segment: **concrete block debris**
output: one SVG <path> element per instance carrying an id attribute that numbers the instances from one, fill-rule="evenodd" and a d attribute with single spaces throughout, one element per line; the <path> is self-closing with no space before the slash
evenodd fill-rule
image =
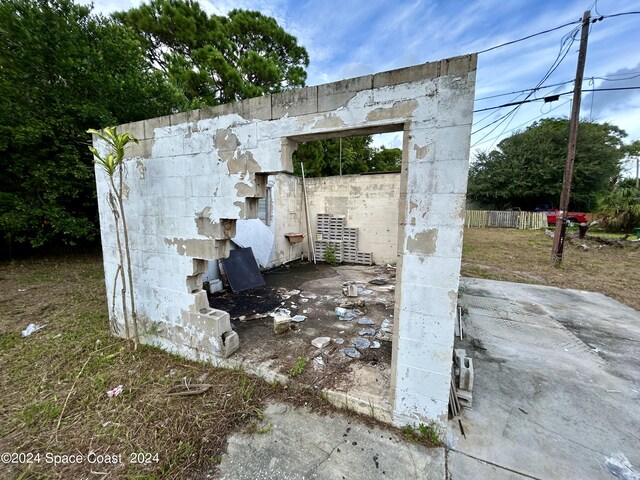
<path id="1" fill-rule="evenodd" d="M 313 346 L 319 349 L 322 349 L 329 345 L 331 341 L 331 337 L 317 337 L 312 340 L 311 343 Z"/>
<path id="2" fill-rule="evenodd" d="M 281 334 L 285 333 L 290 330 L 291 326 L 291 320 L 292 320 L 290 316 L 274 316 L 274 334 Z"/>
<path id="3" fill-rule="evenodd" d="M 317 234 L 315 244 L 316 256 L 321 259 L 325 258 L 325 255 L 333 257 L 332 259 L 338 263 L 345 262 L 369 265 L 373 264 L 372 252 L 358 252 L 358 229 L 345 227 L 346 218 L 320 212 L 317 216 Z"/>
<path id="4" fill-rule="evenodd" d="M 455 372 L 458 379 L 458 385 L 457 396 L 460 401 L 461 405 L 467 408 L 471 408 L 472 404 L 472 395 L 474 376 L 473 365 L 473 361 L 471 358 L 467 357 L 465 349 L 454 349 L 454 358 Z"/>

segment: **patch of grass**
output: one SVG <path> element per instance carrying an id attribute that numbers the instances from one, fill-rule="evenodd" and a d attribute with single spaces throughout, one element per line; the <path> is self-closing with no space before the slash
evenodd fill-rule
<path id="1" fill-rule="evenodd" d="M 550 262 L 552 243 L 552 238 L 546 235 L 544 231 L 490 228 L 470 228 L 465 230 L 461 274 L 465 276 L 517 282 L 538 284 L 600 292 L 612 297 L 636 309 L 640 309 L 640 299 L 637 295 L 636 286 L 640 284 L 640 244 L 630 242 L 624 247 L 604 245 L 589 239 L 589 235 L 600 236 L 600 232 L 589 230 L 587 238 L 582 240 L 570 236 L 565 244 L 564 258 L 560 268 L 554 268 Z"/>
<path id="2" fill-rule="evenodd" d="M 298 358 L 298 359 L 292 368 L 291 368 L 289 372 L 289 377 L 294 378 L 302 374 L 305 370 L 308 360 L 306 357 L 302 356 Z"/>
<path id="3" fill-rule="evenodd" d="M 436 447 L 442 445 L 442 430 L 438 425 L 433 422 L 428 424 L 420 423 L 417 426 L 413 425 L 406 425 L 402 430 L 403 437 L 408 441 L 421 443 L 429 447 Z"/>

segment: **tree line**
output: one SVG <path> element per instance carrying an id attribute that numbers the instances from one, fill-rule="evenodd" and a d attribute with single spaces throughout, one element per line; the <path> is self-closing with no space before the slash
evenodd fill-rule
<path id="1" fill-rule="evenodd" d="M 56 243 L 72 244 L 96 238 L 98 230 L 97 207 L 92 158 L 88 150 L 87 128 L 100 128 L 261 95 L 304 85 L 309 58 L 306 50 L 272 18 L 253 11 L 233 10 L 227 16 L 207 15 L 197 2 L 189 0 L 153 0 L 138 7 L 106 17 L 70 0 L 3 0 L 0 4 L 0 233 L 7 241 L 25 243 L 35 247 Z"/>
<path id="2" fill-rule="evenodd" d="M 512 209 L 533 210 L 537 208 L 558 208 L 567 152 L 569 120 L 560 118 L 548 118 L 539 121 L 501 141 L 494 150 L 477 152 L 470 168 L 468 190 L 468 199 L 482 208 L 493 209 Z M 613 124 L 582 120 L 579 125 L 577 146 L 570 200 L 570 210 L 576 211 L 595 212 L 601 215 L 608 226 L 626 230 L 640 226 L 640 192 L 635 186 L 635 179 L 622 178 L 623 162 L 630 156 L 640 154 L 640 140 L 625 145 L 626 132 Z"/>

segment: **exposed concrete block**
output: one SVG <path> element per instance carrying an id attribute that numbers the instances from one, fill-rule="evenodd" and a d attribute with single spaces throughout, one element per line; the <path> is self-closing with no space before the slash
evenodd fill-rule
<path id="1" fill-rule="evenodd" d="M 145 135 L 145 121 L 136 121 L 138 122 L 133 122 L 121 125 L 116 128 L 117 133 L 128 133 L 135 137 L 136 139 L 141 140 L 147 138 Z"/>
<path id="2" fill-rule="evenodd" d="M 224 333 L 231 330 L 230 317 L 228 313 L 221 310 L 212 309 L 208 307 L 205 309 L 207 313 L 200 313 L 183 311 L 181 316 L 183 325 L 187 326 L 192 325 L 197 331 L 202 333 L 206 336 L 218 337 L 221 338 Z"/>
<path id="3" fill-rule="evenodd" d="M 143 138 L 150 139 L 155 138 L 155 129 L 160 128 L 167 127 L 171 125 L 171 115 L 167 115 L 165 116 L 152 118 L 144 121 L 145 137 Z"/>
<path id="4" fill-rule="evenodd" d="M 289 331 L 291 327 L 291 316 L 275 316 L 273 325 L 275 334 L 280 334 L 285 333 Z"/>
<path id="5" fill-rule="evenodd" d="M 373 85 L 373 75 L 367 75 L 359 77 L 348 79 L 318 86 L 318 112 L 322 112 L 334 110 L 344 107 L 359 91 L 371 89 Z"/>
<path id="6" fill-rule="evenodd" d="M 272 104 L 272 119 L 278 119 L 288 115 L 289 117 L 313 113 L 317 113 L 318 99 L 318 87 L 307 87 L 305 88 L 285 91 L 271 96 Z"/>
<path id="7" fill-rule="evenodd" d="M 223 334 L 221 338 L 222 342 L 222 346 L 220 356 L 227 358 L 233 353 L 239 349 L 239 337 L 236 332 L 232 331 L 228 331 Z"/>
<path id="8" fill-rule="evenodd" d="M 440 62 L 440 75 L 454 75 L 461 76 L 477 69 L 477 54 L 464 55 L 441 60 Z"/>
<path id="9" fill-rule="evenodd" d="M 473 388 L 474 377 L 473 362 L 472 358 L 467 357 L 465 349 L 455 349 L 454 352 L 455 361 L 456 365 L 459 370 L 459 380 L 458 389 L 465 390 L 471 392 Z"/>
<path id="10" fill-rule="evenodd" d="M 248 120 L 271 120 L 272 114 L 272 104 L 271 95 L 262 95 L 264 96 L 246 99 L 234 104 L 234 112 Z"/>
<path id="11" fill-rule="evenodd" d="M 175 114 L 170 115 L 170 125 L 178 125 L 186 123 L 196 123 L 200 120 L 201 110 L 192 110 L 188 111 L 182 112 Z"/>
<path id="12" fill-rule="evenodd" d="M 440 62 L 431 62 L 420 65 L 414 66 L 378 73 L 373 76 L 373 87 L 374 89 L 386 86 L 391 86 L 429 78 L 437 78 L 440 74 Z"/>
<path id="13" fill-rule="evenodd" d="M 136 143 L 132 142 L 128 144 L 125 148 L 124 157 L 126 159 L 136 157 L 150 158 L 152 155 L 153 140 L 149 139 L 143 139 Z"/>

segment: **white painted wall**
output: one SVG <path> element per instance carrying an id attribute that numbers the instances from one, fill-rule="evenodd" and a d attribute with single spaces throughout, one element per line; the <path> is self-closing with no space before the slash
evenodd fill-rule
<path id="1" fill-rule="evenodd" d="M 188 357 L 208 359 L 231 355 L 238 346 L 237 334 L 231 331 L 228 314 L 208 308 L 206 294 L 201 288 L 206 262 L 227 256 L 239 220 L 252 219 L 257 198 L 266 194 L 266 174 L 291 170 L 291 152 L 297 142 L 342 135 L 404 130 L 403 166 L 400 191 L 398 241 L 398 280 L 393 362 L 394 374 L 394 422 L 401 423 L 446 419 L 463 222 L 476 63 L 475 54 L 279 94 L 120 126 L 142 141 L 127 151 L 125 181 L 127 189 L 126 210 L 131 231 L 132 263 L 138 311 L 146 323 L 157 323 L 161 333 L 143 339 Z M 122 324 L 118 285 L 113 282 L 118 266 L 115 229 L 106 197 L 108 186 L 104 173 L 96 168 L 96 175 L 107 290 L 111 318 Z M 295 181 L 273 194 L 289 198 L 287 215 L 275 211 L 274 262 L 287 257 L 282 230 L 304 228 L 291 212 L 299 212 Z M 94 146 L 103 153 L 106 145 L 94 137 Z"/>

